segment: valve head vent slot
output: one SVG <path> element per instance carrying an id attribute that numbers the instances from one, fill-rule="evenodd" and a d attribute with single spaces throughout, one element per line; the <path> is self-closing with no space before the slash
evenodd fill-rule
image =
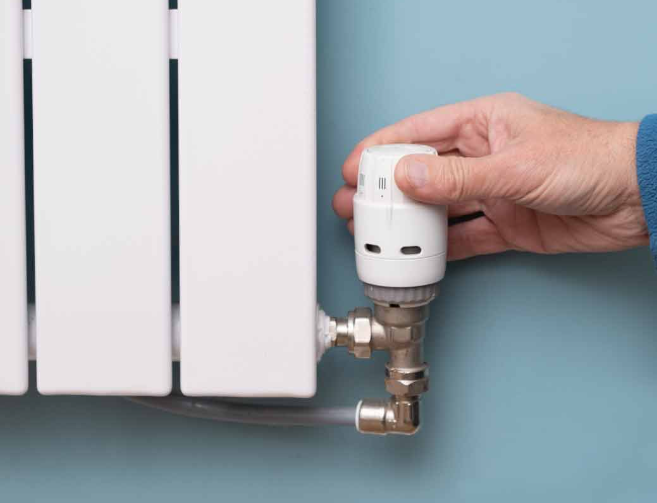
<path id="1" fill-rule="evenodd" d="M 373 244 L 369 244 L 369 243 L 365 245 L 365 249 L 370 253 L 379 254 L 381 253 L 381 249 L 380 246 Z"/>
<path id="2" fill-rule="evenodd" d="M 406 247 L 402 247 L 400 251 L 404 255 L 417 255 L 421 254 L 422 250 L 421 247 L 417 246 L 404 246 Z"/>

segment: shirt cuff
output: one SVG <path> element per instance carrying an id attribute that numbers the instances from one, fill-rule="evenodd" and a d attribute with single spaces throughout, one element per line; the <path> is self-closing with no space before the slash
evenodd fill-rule
<path id="1" fill-rule="evenodd" d="M 637 138 L 636 155 L 637 173 L 640 192 L 647 225 L 650 236 L 650 249 L 657 268 L 657 114 L 645 116 L 640 125 Z"/>

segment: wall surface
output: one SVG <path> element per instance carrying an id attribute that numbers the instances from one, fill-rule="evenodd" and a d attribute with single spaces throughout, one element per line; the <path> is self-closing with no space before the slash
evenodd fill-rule
<path id="1" fill-rule="evenodd" d="M 98 502 L 286 501 L 334 502 L 338 500 L 485 502 L 653 502 L 657 496 L 657 280 L 646 249 L 621 254 L 542 257 L 513 254 L 471 260 L 450 265 L 430 324 L 427 357 L 432 366 L 432 389 L 425 400 L 424 429 L 414 438 L 365 438 L 348 429 L 273 429 L 224 425 L 173 417 L 112 398 L 0 397 L 0 502 Z M 430 0 L 318 0 L 319 149 L 319 298 L 330 313 L 339 314 L 364 301 L 355 273 L 352 240 L 330 209 L 331 193 L 341 185 L 340 165 L 352 146 L 366 134 L 403 116 L 441 104 L 506 90 L 519 91 L 535 99 L 583 114 L 609 119 L 636 120 L 657 109 L 657 66 L 655 62 L 657 4 L 651 0 L 454 1 Z M 318 404 L 350 404 L 365 396 L 382 396 L 382 359 L 358 363 L 338 350 L 326 356 L 320 367 Z"/>

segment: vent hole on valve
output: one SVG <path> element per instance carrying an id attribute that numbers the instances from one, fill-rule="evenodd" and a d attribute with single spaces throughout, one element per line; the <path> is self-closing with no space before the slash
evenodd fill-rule
<path id="1" fill-rule="evenodd" d="M 376 254 L 380 254 L 381 252 L 381 248 L 377 245 L 371 244 L 367 244 L 366 243 L 365 248 L 368 252 Z"/>
<path id="2" fill-rule="evenodd" d="M 401 248 L 401 253 L 405 255 L 417 255 L 421 253 L 421 247 L 417 246 L 406 246 Z"/>

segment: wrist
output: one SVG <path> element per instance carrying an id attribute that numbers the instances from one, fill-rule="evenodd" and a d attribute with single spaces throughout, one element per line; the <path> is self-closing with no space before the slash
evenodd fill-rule
<path id="1" fill-rule="evenodd" d="M 616 155 L 614 160 L 621 175 L 620 185 L 623 189 L 621 200 L 623 206 L 641 208 L 641 196 L 637 171 L 636 157 L 637 139 L 640 124 L 637 122 L 621 122 L 615 124 L 615 133 L 613 139 L 613 144 L 617 147 Z"/>

